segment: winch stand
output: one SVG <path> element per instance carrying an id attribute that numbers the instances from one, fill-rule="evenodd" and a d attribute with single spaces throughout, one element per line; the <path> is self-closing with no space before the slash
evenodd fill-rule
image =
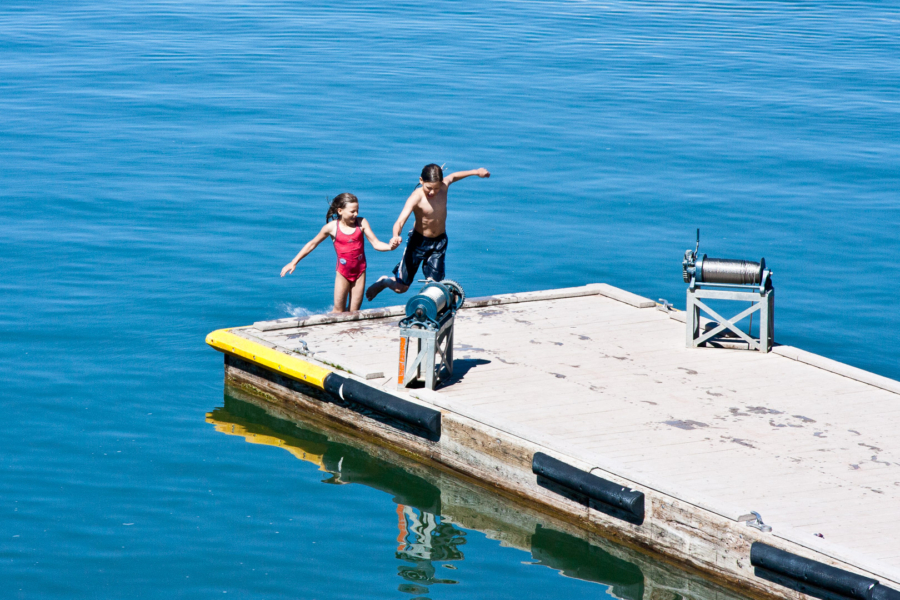
<path id="1" fill-rule="evenodd" d="M 414 380 L 423 378 L 424 370 L 424 387 L 434 391 L 436 383 L 441 379 L 441 369 L 445 366 L 449 378 L 453 373 L 454 314 L 448 313 L 438 327 L 429 327 L 418 324 L 400 325 L 400 351 L 397 384 L 398 389 L 407 388 Z M 417 354 L 412 362 L 408 363 L 409 346 L 413 338 L 418 340 Z M 436 361 L 436 356 L 440 356 L 440 362 Z"/>
<path id="2" fill-rule="evenodd" d="M 726 330 L 732 332 L 749 345 L 749 349 L 768 353 L 772 347 L 774 336 L 774 289 L 769 285 L 758 286 L 754 291 L 730 291 L 711 289 L 703 289 L 702 284 L 693 282 L 687 291 L 686 314 L 686 344 L 688 348 L 704 345 L 713 338 Z M 730 319 L 724 318 L 704 303 L 701 299 L 714 300 L 751 301 L 751 306 Z M 758 311 L 760 316 L 759 329 L 759 337 L 754 338 L 738 328 L 736 323 Z M 707 313 L 711 319 L 717 322 L 719 326 L 700 334 L 700 311 Z M 733 287 L 753 287 L 751 286 L 729 286 Z M 723 285 L 716 287 L 727 287 Z"/>

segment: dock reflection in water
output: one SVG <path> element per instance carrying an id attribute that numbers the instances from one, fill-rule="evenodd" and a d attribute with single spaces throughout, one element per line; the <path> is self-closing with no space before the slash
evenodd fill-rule
<path id="1" fill-rule="evenodd" d="M 550 567 L 564 576 L 604 585 L 610 595 L 623 600 L 678 600 L 685 598 L 727 600 L 744 598 L 720 586 L 595 535 L 584 532 L 567 523 L 497 497 L 489 491 L 406 458 L 394 452 L 267 403 L 236 388 L 226 387 L 224 405 L 207 414 L 207 419 L 219 432 L 243 437 L 247 442 L 283 448 L 299 459 L 313 464 L 329 476 L 322 481 L 327 484 L 362 484 L 390 494 L 397 505 L 397 571 L 402 580 L 397 590 L 412 595 L 429 594 L 429 586 L 458 583 L 452 578 L 439 577 L 435 563 L 453 570 L 452 562 L 465 560 L 466 529 L 480 531 L 504 545 L 531 553 L 534 565 Z"/>

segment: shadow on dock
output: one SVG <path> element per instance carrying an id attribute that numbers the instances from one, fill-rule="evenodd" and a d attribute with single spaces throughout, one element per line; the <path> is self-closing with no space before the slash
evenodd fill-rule
<path id="1" fill-rule="evenodd" d="M 453 375 L 441 382 L 441 387 L 446 387 L 463 380 L 468 372 L 472 369 L 479 366 L 490 364 L 491 360 L 481 359 L 462 358 L 454 360 L 454 368 Z"/>
<path id="2" fill-rule="evenodd" d="M 280 447 L 325 473 L 324 484 L 361 484 L 390 494 L 397 505 L 399 536 L 396 554 L 401 593 L 427 594 L 429 586 L 457 581 L 437 577 L 435 563 L 465 560 L 466 529 L 481 531 L 490 539 L 530 553 L 536 565 L 549 567 L 568 577 L 603 584 L 611 595 L 622 600 L 680 600 L 684 598 L 726 600 L 743 598 L 722 587 L 596 535 L 579 530 L 568 523 L 498 497 L 479 486 L 414 461 L 386 449 L 332 429 L 304 415 L 291 413 L 231 386 L 226 386 L 224 405 L 207 414 L 207 419 L 219 432 L 239 436 L 251 443 Z"/>

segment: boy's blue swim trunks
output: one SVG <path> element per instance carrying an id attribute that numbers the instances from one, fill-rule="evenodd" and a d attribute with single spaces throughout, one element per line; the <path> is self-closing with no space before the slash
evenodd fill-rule
<path id="1" fill-rule="evenodd" d="M 413 228 L 408 235 L 406 246 L 401 260 L 393 271 L 397 280 L 406 286 L 410 286 L 421 263 L 424 277 L 439 281 L 444 280 L 445 270 L 445 257 L 448 241 L 446 233 L 434 238 L 427 238 Z"/>

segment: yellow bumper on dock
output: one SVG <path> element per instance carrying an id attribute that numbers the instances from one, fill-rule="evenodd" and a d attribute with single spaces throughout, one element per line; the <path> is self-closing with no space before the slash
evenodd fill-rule
<path id="1" fill-rule="evenodd" d="M 304 382 L 324 390 L 324 382 L 326 377 L 331 374 L 330 370 L 276 350 L 271 349 L 264 346 L 231 333 L 229 329 L 220 329 L 209 334 L 206 338 L 206 343 L 217 350 L 234 355 L 281 373 L 288 377 Z"/>

